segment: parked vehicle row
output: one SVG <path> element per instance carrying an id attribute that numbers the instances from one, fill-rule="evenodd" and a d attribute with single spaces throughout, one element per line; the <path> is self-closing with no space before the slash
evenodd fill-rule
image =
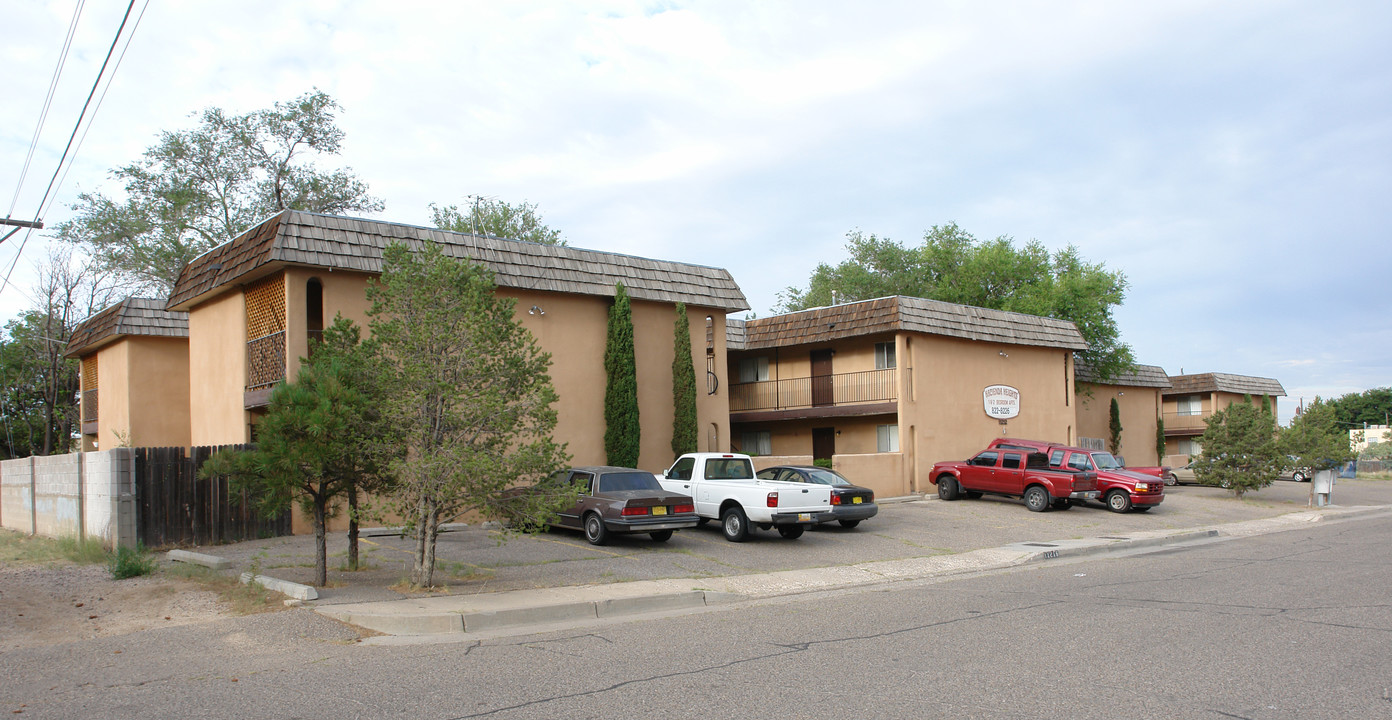
<path id="1" fill-rule="evenodd" d="M 681 456 L 661 477 L 638 469 L 614 467 L 577 467 L 559 472 L 533 488 L 517 488 L 514 493 L 574 491 L 577 501 L 546 522 L 551 526 L 581 530 L 591 544 L 604 545 L 613 534 L 646 533 L 657 542 L 669 540 L 674 531 L 718 520 L 726 540 L 741 543 L 756 529 L 776 529 L 783 538 L 796 539 L 816 523 L 837 522 L 850 529 L 878 513 L 873 491 L 852 484 L 837 472 L 820 467 L 778 466 L 755 473 L 750 456 L 733 453 L 694 453 Z"/>

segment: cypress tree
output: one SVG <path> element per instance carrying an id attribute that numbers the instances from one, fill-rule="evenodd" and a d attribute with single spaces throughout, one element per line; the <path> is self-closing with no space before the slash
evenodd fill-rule
<path id="1" fill-rule="evenodd" d="M 1110 404 L 1109 412 L 1110 416 L 1109 423 L 1110 436 L 1109 443 L 1109 450 L 1114 455 L 1118 454 L 1121 446 L 1122 428 L 1120 417 L 1119 405 L 1116 398 L 1112 398 Z"/>
<path id="2" fill-rule="evenodd" d="M 675 457 L 690 452 L 695 452 L 697 448 L 698 428 L 696 402 L 696 383 L 690 336 L 689 320 L 684 303 L 677 302 L 676 307 L 676 320 L 674 326 L 674 358 L 672 367 L 673 383 L 673 428 L 671 446 Z"/>
<path id="3" fill-rule="evenodd" d="M 1157 464 L 1162 463 L 1165 457 L 1165 434 L 1163 417 L 1157 419 L 1156 447 L 1157 457 Z"/>
<path id="4" fill-rule="evenodd" d="M 605 354 L 606 385 L 605 396 L 605 447 L 608 465 L 636 468 L 640 453 L 640 429 L 636 379 L 636 366 L 631 304 L 623 283 L 616 283 L 615 299 L 608 318 L 608 337 Z"/>

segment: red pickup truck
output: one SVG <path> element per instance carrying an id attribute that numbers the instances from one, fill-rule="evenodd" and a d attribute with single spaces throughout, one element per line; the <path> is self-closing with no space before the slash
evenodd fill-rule
<path id="1" fill-rule="evenodd" d="M 1006 438 L 997 438 L 991 442 L 990 448 L 1015 449 L 1047 453 L 1050 466 L 1056 468 L 1066 467 L 1095 472 L 1100 497 L 1110 511 L 1121 513 L 1131 511 L 1144 512 L 1163 502 L 1165 481 L 1150 475 L 1126 469 L 1108 452 L 1037 441 Z"/>
<path id="2" fill-rule="evenodd" d="M 1003 448 L 986 450 L 964 462 L 941 462 L 934 464 L 929 480 L 936 485 L 941 500 L 957 500 L 963 495 L 974 499 L 986 494 L 1022 497 L 1028 510 L 1041 512 L 1050 508 L 1067 509 L 1072 502 L 1099 498 L 1096 476 L 1094 472 L 1050 467 L 1047 455 L 1035 451 Z"/>

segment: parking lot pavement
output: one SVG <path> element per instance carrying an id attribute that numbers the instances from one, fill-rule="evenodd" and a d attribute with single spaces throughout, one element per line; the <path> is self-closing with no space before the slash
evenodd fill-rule
<path id="1" fill-rule="evenodd" d="M 645 535 L 619 536 L 606 546 L 590 546 L 580 533 L 560 530 L 502 541 L 499 533 L 475 526 L 439 536 L 436 582 L 453 595 L 680 578 L 714 578 L 793 570 L 847 566 L 867 562 L 940 556 L 1033 541 L 1065 540 L 1206 527 L 1278 516 L 1306 508 L 1310 485 L 1280 482 L 1238 501 L 1224 490 L 1199 486 L 1169 487 L 1163 504 L 1148 513 L 1115 514 L 1096 506 L 1041 513 L 1029 513 L 1017 499 L 989 498 L 944 502 L 933 497 L 909 502 L 882 503 L 879 515 L 852 530 L 825 524 L 790 542 L 769 531 L 758 531 L 747 543 L 727 543 L 715 523 L 676 533 L 667 543 L 655 543 Z M 340 568 L 346 557 L 346 535 L 340 532 L 329 535 L 330 586 L 320 590 L 319 605 L 399 599 L 412 596 L 402 591 L 411 563 L 411 541 L 394 535 L 363 538 L 360 551 L 365 569 L 350 573 Z M 252 571 L 297 583 L 313 582 L 313 536 L 292 536 L 193 549 L 231 559 L 234 572 Z M 1392 504 L 1392 482 L 1344 479 L 1335 487 L 1334 502 L 1343 506 Z"/>

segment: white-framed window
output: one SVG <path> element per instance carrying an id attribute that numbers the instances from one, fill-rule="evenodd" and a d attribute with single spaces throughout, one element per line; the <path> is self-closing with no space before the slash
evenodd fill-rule
<path id="1" fill-rule="evenodd" d="M 1202 396 L 1197 395 L 1178 397 L 1177 404 L 1177 415 L 1182 416 L 1198 416 L 1202 415 Z"/>
<path id="2" fill-rule="evenodd" d="M 1177 448 L 1179 454 L 1189 455 L 1192 457 L 1198 457 L 1201 453 L 1201 447 L 1198 442 L 1192 439 L 1185 438 L 1178 441 Z"/>
<path id="3" fill-rule="evenodd" d="M 769 377 L 768 357 L 753 357 L 751 358 L 744 358 L 739 361 L 739 379 L 740 383 L 768 381 Z"/>
<path id="4" fill-rule="evenodd" d="M 750 455 L 767 456 L 772 455 L 771 442 L 771 433 L 767 431 L 742 432 L 741 447 L 744 453 Z"/>
<path id="5" fill-rule="evenodd" d="M 875 343 L 875 365 L 876 369 L 892 369 L 897 367 L 896 358 L 896 346 L 894 341 Z"/>
<path id="6" fill-rule="evenodd" d="M 877 452 L 899 452 L 899 430 L 897 424 L 877 425 Z"/>

